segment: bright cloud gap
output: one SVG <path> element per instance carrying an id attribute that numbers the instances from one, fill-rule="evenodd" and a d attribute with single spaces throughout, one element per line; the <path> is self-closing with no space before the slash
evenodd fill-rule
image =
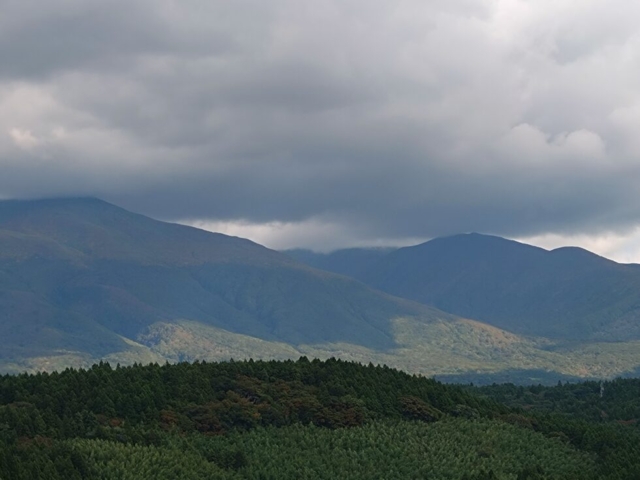
<path id="1" fill-rule="evenodd" d="M 273 249 L 280 250 L 303 248 L 325 253 L 344 248 L 361 247 L 367 248 L 388 247 L 400 247 L 416 245 L 428 240 L 424 238 L 390 238 L 365 240 L 341 231 L 340 225 L 311 220 L 298 223 L 287 223 L 275 222 L 264 224 L 254 224 L 242 222 L 183 221 L 182 223 L 213 232 L 246 238 Z M 640 228 L 633 232 L 621 234 L 610 233 L 601 235 L 567 235 L 551 234 L 512 238 L 514 240 L 533 245 L 549 250 L 570 246 L 580 247 L 619 263 L 640 263 Z"/>

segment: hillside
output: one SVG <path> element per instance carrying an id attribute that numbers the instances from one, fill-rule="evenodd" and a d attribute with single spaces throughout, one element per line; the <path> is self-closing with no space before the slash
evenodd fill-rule
<path id="1" fill-rule="evenodd" d="M 0 377 L 0 478 L 21 479 L 199 479 L 334 479 L 401 479 L 412 478 L 484 480 L 489 479 L 598 479 L 639 478 L 640 460 L 636 453 L 640 435 L 625 411 L 630 401 L 633 405 L 632 414 L 637 412 L 635 389 L 628 390 L 619 403 L 612 399 L 604 408 L 609 412 L 617 408 L 625 424 L 604 418 L 577 420 L 565 415 L 518 410 L 478 395 L 475 389 L 450 386 L 385 367 L 365 366 L 333 359 L 323 363 L 303 358 L 296 362 L 235 362 L 121 367 L 99 364 L 88 370 L 67 370 L 62 373 Z M 541 390 L 547 399 L 568 398 L 563 387 Z M 501 396 L 500 387 L 480 391 L 485 395 Z M 593 390 L 590 383 L 574 390 Z"/>
<path id="2" fill-rule="evenodd" d="M 142 355 L 143 346 L 131 344 L 157 322 L 194 321 L 230 332 L 294 345 L 345 342 L 373 349 L 387 349 L 395 346 L 390 319 L 402 316 L 418 317 L 427 320 L 434 315 L 432 310 L 376 292 L 353 280 L 306 267 L 281 254 L 246 240 L 154 220 L 94 199 L 66 199 L 19 202 L 0 202 L 0 355 L 5 360 L 79 352 L 95 357 L 137 348 Z M 150 351 L 148 360 L 158 359 Z"/>
<path id="3" fill-rule="evenodd" d="M 515 349 L 521 359 L 525 352 L 537 352 L 537 343 L 522 339 L 510 341 L 502 356 L 495 354 L 495 345 L 482 325 L 466 321 L 437 310 L 380 293 L 346 277 L 315 270 L 250 241 L 150 219 L 96 199 L 65 199 L 0 203 L 0 367 L 6 371 L 53 369 L 69 366 L 87 366 L 101 358 L 120 363 L 239 358 L 298 358 L 302 353 L 324 358 L 336 355 L 365 362 L 377 360 L 427 374 L 523 367 L 522 361 L 510 362 L 507 358 Z M 524 367 L 541 367 L 534 354 Z M 502 337 L 497 329 L 490 336 Z"/>
<path id="4" fill-rule="evenodd" d="M 635 371 L 640 365 L 640 342 L 564 344 L 541 337 L 519 335 L 377 291 L 351 278 L 311 268 L 248 240 L 207 232 L 189 227 L 157 221 L 95 199 L 68 199 L 21 202 L 0 202 L 0 371 L 13 372 L 63 369 L 69 366 L 86 367 L 100 360 L 117 363 L 244 359 L 296 359 L 303 355 L 324 359 L 335 357 L 362 362 L 382 363 L 422 375 L 445 375 L 452 378 L 481 378 L 486 382 L 505 377 L 522 383 L 543 381 L 554 385 L 560 378 L 604 378 Z"/>
<path id="5" fill-rule="evenodd" d="M 469 234 L 435 239 L 420 245 L 398 249 L 381 256 L 376 254 L 366 266 L 360 262 L 358 268 L 353 270 L 355 278 L 388 293 L 427 304 L 463 317 L 473 318 L 515 333 L 568 340 L 595 341 L 623 341 L 640 338 L 640 266 L 619 264 L 579 248 L 569 247 L 550 251 L 502 238 L 476 234 Z M 353 257 L 363 258 L 360 253 L 350 250 L 325 256 L 323 261 L 314 256 L 314 264 L 336 271 L 341 269 L 333 266 L 341 257 L 348 266 L 353 265 Z"/>
<path id="6" fill-rule="evenodd" d="M 396 249 L 392 248 L 349 248 L 327 253 L 318 253 L 310 250 L 300 249 L 294 249 L 282 251 L 288 256 L 300 262 L 315 268 L 328 271 L 355 278 L 361 278 L 366 279 L 366 275 L 374 266 L 377 262 Z"/>

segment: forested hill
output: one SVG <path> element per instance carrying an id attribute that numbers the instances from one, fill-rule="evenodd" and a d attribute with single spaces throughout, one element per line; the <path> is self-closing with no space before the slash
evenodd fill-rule
<path id="1" fill-rule="evenodd" d="M 472 390 L 504 404 L 522 409 L 552 413 L 559 413 L 592 421 L 614 421 L 619 423 L 636 425 L 640 423 L 640 379 L 634 378 L 623 379 L 619 378 L 609 381 L 592 381 L 577 383 L 560 383 L 554 387 L 547 387 L 540 385 L 533 385 L 525 386 L 510 384 L 495 384 Z"/>
<path id="2" fill-rule="evenodd" d="M 332 359 L 325 362 L 303 358 L 298 361 L 205 363 L 116 367 L 103 363 L 86 370 L 68 370 L 58 373 L 0 377 L 0 480 L 42 479 L 232 479 L 359 478 L 402 479 L 411 478 L 452 479 L 640 478 L 640 458 L 636 455 L 640 437 L 637 427 L 602 420 L 593 422 L 511 408 L 472 391 L 379 366 L 366 366 Z"/>

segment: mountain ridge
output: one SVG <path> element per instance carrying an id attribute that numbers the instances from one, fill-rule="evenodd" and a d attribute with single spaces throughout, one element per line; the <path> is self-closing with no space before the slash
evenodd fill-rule
<path id="1" fill-rule="evenodd" d="M 191 227 L 157 221 L 96 199 L 65 199 L 0 202 L 0 332 L 0 356 L 11 357 L 18 349 L 29 355 L 40 350 L 42 354 L 71 351 L 89 352 L 101 356 L 128 348 L 127 339 L 135 341 L 156 323 L 189 320 L 270 341 L 282 341 L 293 345 L 340 342 L 381 350 L 396 347 L 390 322 L 393 318 L 407 316 L 428 320 L 455 317 L 378 291 L 350 278 L 311 268 L 284 255 L 245 239 L 208 232 Z"/>
<path id="2" fill-rule="evenodd" d="M 566 247 L 550 250 L 499 237 L 474 233 L 437 238 L 419 245 L 401 248 L 379 255 L 371 262 L 352 271 L 355 278 L 387 293 L 427 304 L 463 317 L 473 318 L 516 333 L 563 339 L 624 340 L 640 338 L 640 267 L 635 264 L 620 264 L 578 247 Z M 323 257 L 317 253 L 313 260 L 317 267 L 332 268 L 327 258 L 342 258 L 348 263 L 348 250 Z M 293 257 L 303 260 L 305 256 L 298 254 Z"/>
<path id="3" fill-rule="evenodd" d="M 296 358 L 302 355 L 321 359 L 336 357 L 366 363 L 382 363 L 423 375 L 495 375 L 503 371 L 518 372 L 526 379 L 531 372 L 547 371 L 565 377 L 609 377 L 636 370 L 640 364 L 639 342 L 607 343 L 575 343 L 513 333 L 469 316 L 448 313 L 435 307 L 390 295 L 344 275 L 315 269 L 251 241 L 154 220 L 95 199 L 67 200 L 0 203 L 0 370 L 14 372 L 64 369 L 69 366 L 86 367 L 100 360 L 124 364 L 192 360 L 223 360 L 231 358 Z M 376 250 L 370 259 L 395 254 Z"/>

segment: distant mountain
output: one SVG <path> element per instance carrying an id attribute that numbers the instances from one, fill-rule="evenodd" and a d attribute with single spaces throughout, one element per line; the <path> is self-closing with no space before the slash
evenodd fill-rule
<path id="1" fill-rule="evenodd" d="M 348 249 L 343 249 L 328 253 L 320 253 L 304 249 L 294 249 L 282 251 L 283 253 L 300 262 L 315 268 L 332 272 L 356 278 L 366 278 L 366 274 L 375 266 L 376 262 L 382 259 L 388 254 L 397 249 L 395 248 L 352 248 Z"/>
<path id="2" fill-rule="evenodd" d="M 60 199 L 54 200 L 0 202 L 0 362 L 13 362 L 26 358 L 42 358 L 41 366 L 47 366 L 51 356 L 86 355 L 90 358 L 100 358 L 124 351 L 148 361 L 166 358 L 148 349 L 155 343 L 168 341 L 157 332 L 178 332 L 165 326 L 178 322 L 194 322 L 230 333 L 289 345 L 342 343 L 381 351 L 396 347 L 392 319 L 409 316 L 424 321 L 453 316 L 375 291 L 352 279 L 310 268 L 283 255 L 247 240 L 154 220 L 96 199 Z"/>
<path id="3" fill-rule="evenodd" d="M 467 234 L 435 239 L 420 245 L 398 249 L 371 259 L 368 265 L 360 264 L 353 276 L 370 285 L 391 294 L 423 303 L 465 317 L 476 319 L 515 333 L 571 340 L 598 340 L 619 341 L 640 338 L 640 266 L 619 264 L 579 248 L 567 247 L 551 251 L 498 237 L 476 234 Z M 332 253 L 332 259 L 350 257 L 344 262 L 348 265 L 358 252 L 350 251 Z M 323 265 L 336 272 L 342 269 L 326 261 Z"/>
<path id="4" fill-rule="evenodd" d="M 504 372 L 515 372 L 526 382 L 531 372 L 548 371 L 547 381 L 568 376 L 605 377 L 633 371 L 640 366 L 640 342 L 568 345 L 542 338 L 519 336 L 474 320 L 465 319 L 422 304 L 383 293 L 349 277 L 313 268 L 247 240 L 150 219 L 96 199 L 62 199 L 54 200 L 0 202 L 0 371 L 49 370 L 70 366 L 85 367 L 101 359 L 126 364 L 204 359 L 215 360 L 250 358 L 283 359 L 305 356 L 325 359 L 335 357 L 367 363 L 382 363 L 425 375 L 484 375 L 486 379 Z M 367 257 L 384 272 L 402 277 L 404 249 L 394 252 L 364 252 L 351 266 L 362 265 Z M 462 270 L 468 261 L 462 259 L 451 266 Z M 416 281 L 422 281 L 419 269 L 412 272 Z M 448 289 L 434 289 L 444 299 Z M 444 262 L 438 277 L 446 279 Z M 382 272 L 376 280 L 384 285 Z M 450 295 L 458 296 L 463 286 Z"/>

